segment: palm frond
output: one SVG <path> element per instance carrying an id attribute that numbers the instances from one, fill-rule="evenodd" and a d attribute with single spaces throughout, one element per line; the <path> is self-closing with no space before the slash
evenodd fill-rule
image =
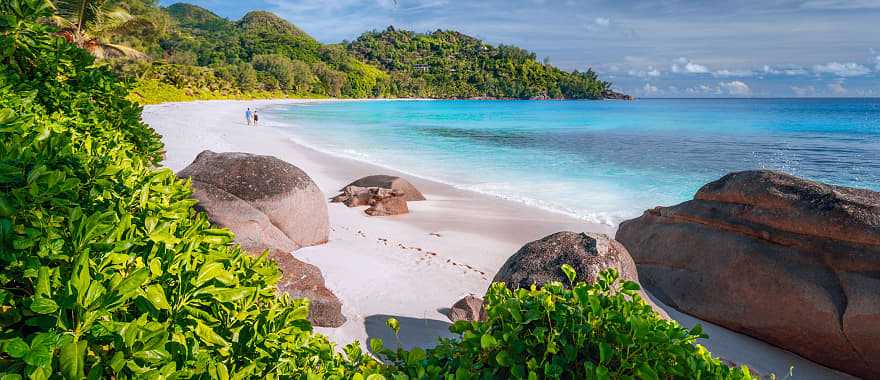
<path id="1" fill-rule="evenodd" d="M 97 40 L 93 40 L 88 43 L 85 48 L 96 57 L 100 59 L 119 58 L 140 59 L 138 60 L 148 59 L 147 55 L 135 49 L 123 45 L 103 43 Z"/>

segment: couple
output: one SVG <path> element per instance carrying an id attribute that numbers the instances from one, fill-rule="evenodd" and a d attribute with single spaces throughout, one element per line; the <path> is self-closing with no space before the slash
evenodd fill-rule
<path id="1" fill-rule="evenodd" d="M 256 110 L 251 111 L 251 109 L 247 108 L 245 115 L 247 125 L 252 125 L 257 126 L 259 118 L 259 117 Z"/>

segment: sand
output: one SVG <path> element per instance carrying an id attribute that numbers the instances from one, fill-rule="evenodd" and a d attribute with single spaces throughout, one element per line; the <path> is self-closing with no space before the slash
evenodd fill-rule
<path id="1" fill-rule="evenodd" d="M 504 261 L 525 243 L 562 230 L 600 232 L 613 235 L 615 227 L 588 223 L 564 215 L 402 174 L 427 196 L 427 201 L 409 203 L 410 214 L 391 217 L 369 217 L 360 209 L 329 202 L 331 232 L 329 244 L 298 250 L 295 256 L 320 268 L 326 280 L 326 284 L 342 301 L 347 322 L 340 328 L 316 328 L 340 345 L 356 341 L 364 344 L 371 338 L 380 338 L 391 345 L 396 340 L 384 324 L 387 318 L 395 316 L 401 323 L 400 343 L 405 347 L 429 346 L 440 336 L 451 336 L 447 329 L 450 323 L 443 312 L 466 294 L 482 295 Z M 295 126 L 281 126 L 271 122 L 271 115 L 264 110 L 261 127 L 247 127 L 243 115 L 246 107 L 264 108 L 270 106 L 311 100 L 277 100 L 273 101 L 217 101 L 170 103 L 144 107 L 143 120 L 162 135 L 167 151 L 165 165 L 176 172 L 184 168 L 203 150 L 245 152 L 274 156 L 294 164 L 310 175 L 328 198 L 354 179 L 373 174 L 401 174 L 360 161 L 319 152 L 294 142 Z M 795 379 L 845 379 L 851 377 L 808 361 L 794 354 L 666 308 L 671 316 L 688 328 L 699 322 L 712 339 L 701 342 L 713 353 L 734 362 L 747 364 L 761 373 L 775 373 L 783 379 L 793 365 Z"/>

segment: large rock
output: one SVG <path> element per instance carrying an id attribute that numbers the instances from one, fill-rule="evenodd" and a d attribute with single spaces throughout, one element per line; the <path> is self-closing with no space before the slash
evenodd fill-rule
<path id="1" fill-rule="evenodd" d="M 197 192 L 196 197 L 201 201 L 199 191 L 203 193 L 215 193 L 223 191 L 245 202 L 266 216 L 273 226 L 299 247 L 324 243 L 328 240 L 329 230 L 328 213 L 324 195 L 308 175 L 297 167 L 274 157 L 240 153 L 217 153 L 210 151 L 204 151 L 196 157 L 193 163 L 179 173 L 179 177 L 191 177 Z M 231 214 L 231 210 L 204 207 L 212 215 Z M 215 189 L 208 190 L 205 184 L 212 186 Z"/>
<path id="2" fill-rule="evenodd" d="M 205 212 L 211 221 L 220 226 L 228 228 L 235 233 L 235 240 L 248 252 L 259 253 L 263 251 L 276 249 L 286 252 L 291 252 L 301 247 L 290 239 L 270 221 L 265 214 L 248 203 L 235 196 L 207 183 L 192 180 L 193 197 L 200 201 L 196 207 Z"/>
<path id="3" fill-rule="evenodd" d="M 377 187 L 370 187 L 348 186 L 342 190 L 340 194 L 331 199 L 331 202 L 340 202 L 349 207 L 370 206 L 365 211 L 368 215 L 375 216 L 384 216 L 404 214 L 409 212 L 405 194 L 400 190 Z"/>
<path id="4" fill-rule="evenodd" d="M 562 264 L 568 264 L 574 268 L 577 274 L 576 282 L 596 283 L 600 272 L 609 268 L 615 268 L 620 275 L 620 279 L 639 282 L 639 275 L 633 260 L 623 245 L 603 234 L 591 233 L 578 233 L 565 231 L 553 234 L 525 245 L 505 262 L 494 278 L 492 282 L 504 282 L 509 289 L 528 288 L 533 284 L 540 286 L 548 282 L 557 281 L 567 284 L 568 280 L 561 268 Z M 643 290 L 640 296 L 648 303 L 664 318 L 668 318 L 667 314 L 653 303 Z"/>
<path id="5" fill-rule="evenodd" d="M 293 298 L 306 298 L 310 300 L 309 320 L 315 325 L 323 327 L 340 327 L 346 320 L 341 310 L 341 303 L 332 291 L 326 288 L 324 279 L 319 269 L 312 265 L 296 259 L 289 253 L 275 250 L 270 252 L 270 258 L 277 263 L 283 275 L 277 286 L 278 291 L 289 294 Z"/>
<path id="6" fill-rule="evenodd" d="M 730 174 L 701 188 L 693 200 L 671 207 L 659 207 L 620 225 L 616 238 L 626 246 L 637 264 L 643 284 L 662 301 L 684 312 L 768 342 L 825 365 L 865 378 L 880 378 L 880 296 L 880 193 L 819 183 L 772 171 L 749 171 Z"/>
<path id="7" fill-rule="evenodd" d="M 352 186 L 369 188 L 370 187 L 377 187 L 386 189 L 397 190 L 403 193 L 406 201 L 419 201 L 426 200 L 422 193 L 409 182 L 401 177 L 385 175 L 372 175 L 356 180 L 345 187 Z"/>
<path id="8" fill-rule="evenodd" d="M 483 307 L 484 301 L 480 298 L 472 294 L 469 294 L 458 301 L 449 309 L 447 316 L 453 323 L 461 320 L 466 321 L 486 320 L 486 315 Z"/>

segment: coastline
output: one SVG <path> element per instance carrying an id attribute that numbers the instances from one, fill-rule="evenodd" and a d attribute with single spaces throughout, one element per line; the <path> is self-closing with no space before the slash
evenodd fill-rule
<path id="1" fill-rule="evenodd" d="M 428 201 L 410 203 L 411 214 L 394 217 L 375 218 L 366 216 L 361 210 L 337 204 L 328 204 L 331 224 L 330 243 L 301 249 L 294 255 L 321 268 L 329 287 L 340 297 L 348 323 L 337 329 L 317 328 L 341 345 L 357 340 L 364 344 L 368 338 L 381 338 L 392 345 L 395 339 L 384 325 L 386 317 L 396 317 L 401 325 L 400 339 L 403 346 L 428 345 L 439 336 L 448 336 L 448 321 L 442 312 L 463 296 L 472 293 L 481 296 L 504 261 L 525 243 L 562 230 L 602 232 L 613 236 L 614 227 L 586 222 L 568 216 L 421 178 L 403 175 L 426 195 Z M 329 155 L 294 142 L 290 137 L 296 128 L 247 127 L 240 114 L 245 107 L 333 101 L 367 101 L 371 100 L 286 99 L 247 101 L 203 101 L 159 104 L 145 107 L 143 120 L 162 134 L 167 152 L 166 166 L 177 172 L 187 166 L 198 153 L 206 149 L 217 151 L 239 151 L 275 156 L 299 167 L 309 174 L 328 198 L 349 182 L 369 174 L 400 174 L 395 171 L 348 158 Z M 707 323 L 702 323 L 711 340 L 703 343 L 714 354 L 741 364 L 747 364 L 762 373 L 788 374 L 788 366 L 795 366 L 795 378 L 849 378 L 840 373 L 807 361 L 793 354 Z M 668 309 L 669 314 L 686 326 L 692 326 L 697 320 Z"/>

